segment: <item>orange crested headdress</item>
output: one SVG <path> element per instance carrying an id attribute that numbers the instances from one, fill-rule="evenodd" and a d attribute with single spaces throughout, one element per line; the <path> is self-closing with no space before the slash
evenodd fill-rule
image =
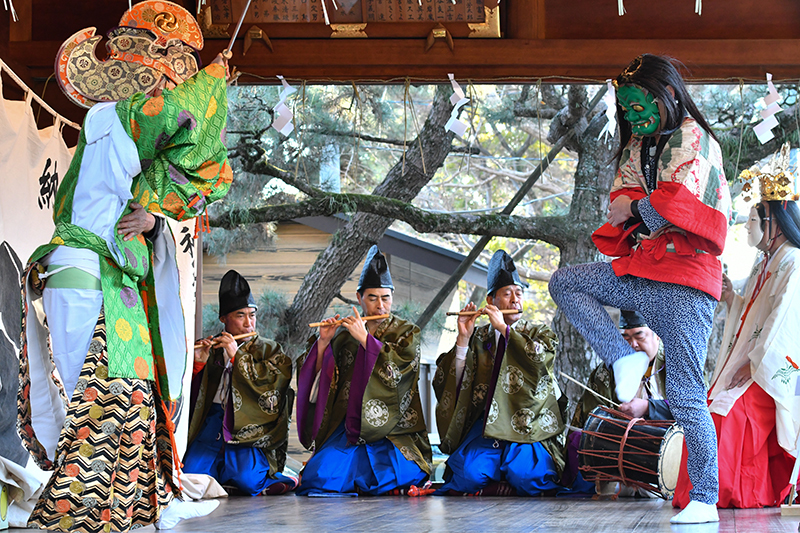
<path id="1" fill-rule="evenodd" d="M 153 89 L 164 76 L 179 85 L 198 71 L 200 63 L 198 51 L 203 48 L 203 37 L 196 19 L 184 8 L 174 3 L 162 0 L 147 0 L 137 4 L 123 14 L 118 27 L 107 32 L 107 43 L 108 59 L 101 61 L 95 56 L 95 50 L 103 36 L 95 36 L 96 28 L 90 27 L 77 32 L 63 43 L 56 58 L 56 77 L 60 87 L 71 100 L 83 107 L 90 107 L 97 102 L 122 100 L 138 92 L 147 92 Z"/>

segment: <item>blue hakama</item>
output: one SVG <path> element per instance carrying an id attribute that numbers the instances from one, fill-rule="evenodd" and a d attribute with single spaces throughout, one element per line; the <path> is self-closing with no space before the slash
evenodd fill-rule
<path id="1" fill-rule="evenodd" d="M 267 457 L 261 449 L 249 446 L 225 444 L 222 436 L 223 411 L 220 404 L 213 403 L 198 435 L 185 452 L 183 472 L 205 474 L 213 477 L 221 484 L 229 484 L 250 495 L 257 495 L 275 483 L 283 483 L 293 487 L 296 481 L 278 472 L 273 478 L 269 476 L 270 467 Z"/>
<path id="2" fill-rule="evenodd" d="M 473 494 L 484 488 L 491 483 L 505 480 L 515 489 L 518 495 L 534 496 L 546 491 L 560 488 L 555 463 L 544 447 L 539 443 L 516 443 L 483 437 L 483 418 L 479 418 L 472 427 L 462 443 L 450 456 L 446 463 L 445 484 L 436 492 L 442 496 L 451 490 L 462 493 Z"/>
<path id="3" fill-rule="evenodd" d="M 313 496 L 328 493 L 379 495 L 398 489 L 406 489 L 412 485 L 421 485 L 429 476 L 413 461 L 407 460 L 388 438 L 372 443 L 355 445 L 348 442 L 344 426 L 342 423 L 308 461 L 302 473 L 301 483 L 296 494 Z"/>

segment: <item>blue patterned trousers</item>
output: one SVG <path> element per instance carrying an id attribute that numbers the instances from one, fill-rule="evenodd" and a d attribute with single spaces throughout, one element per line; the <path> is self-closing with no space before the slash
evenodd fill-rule
<path id="1" fill-rule="evenodd" d="M 691 499 L 710 504 L 716 504 L 719 490 L 716 433 L 707 405 L 707 394 L 703 372 L 716 299 L 702 291 L 682 285 L 655 281 L 628 275 L 617 277 L 609 263 L 589 263 L 561 268 L 553 274 L 549 286 L 552 298 L 575 328 L 580 332 L 602 360 L 609 365 L 618 359 L 634 352 L 624 339 L 603 306 L 608 306 L 641 312 L 649 326 L 663 341 L 667 369 L 666 390 L 669 406 L 678 423 L 683 427 L 688 454 L 687 469 L 693 488 L 690 494 Z"/>

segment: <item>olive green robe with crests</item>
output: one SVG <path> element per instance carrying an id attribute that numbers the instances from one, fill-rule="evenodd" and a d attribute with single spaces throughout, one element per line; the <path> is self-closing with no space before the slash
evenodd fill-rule
<path id="1" fill-rule="evenodd" d="M 484 437 L 518 443 L 540 442 L 552 457 L 560 473 L 564 466 L 561 439 L 563 433 L 566 403 L 556 382 L 553 366 L 557 341 L 555 334 L 547 326 L 530 324 L 521 319 L 511 328 L 495 385 L 491 382 L 496 351 L 494 330 L 490 324 L 476 328 L 470 340 L 460 387 L 457 391 L 459 379 L 455 371 L 456 347 L 439 357 L 433 385 L 438 401 L 436 412 L 438 429 L 441 440 L 440 449 L 445 453 L 452 453 L 457 449 L 471 428 L 486 411 L 487 400 L 491 397 L 491 403 L 485 418 Z"/>
<path id="2" fill-rule="evenodd" d="M 406 459 L 413 461 L 427 474 L 431 473 L 432 454 L 424 418 L 418 385 L 420 357 L 420 329 L 415 325 L 392 315 L 381 323 L 373 336 L 383 344 L 371 373 L 361 401 L 361 422 L 359 443 L 372 443 L 387 437 Z M 349 403 L 355 363 L 360 345 L 345 328 L 341 328 L 329 346 L 334 354 L 335 368 L 328 393 L 324 413 L 313 442 L 317 450 L 345 420 Z M 304 420 L 297 420 L 302 425 L 300 433 L 303 444 L 310 448 L 312 441 L 314 418 L 313 413 Z M 321 390 L 318 397 L 324 397 Z"/>
<path id="3" fill-rule="evenodd" d="M 289 385 L 292 377 L 292 363 L 290 358 L 284 354 L 280 345 L 272 340 L 256 337 L 240 346 L 234 358 L 231 374 L 231 382 L 227 400 L 233 413 L 233 421 L 226 419 L 223 424 L 230 434 L 230 439 L 226 439 L 227 443 L 250 446 L 260 448 L 267 456 L 270 466 L 270 477 L 283 471 L 288 445 L 288 428 L 294 393 Z M 196 402 L 189 429 L 189 443 L 197 437 L 210 408 L 224 372 L 224 352 L 221 347 L 212 350 L 202 375 Z M 222 405 L 224 410 L 228 410 L 228 405 Z"/>

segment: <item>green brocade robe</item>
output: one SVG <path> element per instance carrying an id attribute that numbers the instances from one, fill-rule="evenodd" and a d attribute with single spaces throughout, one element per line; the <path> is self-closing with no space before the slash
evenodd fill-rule
<path id="1" fill-rule="evenodd" d="M 284 470 L 288 445 L 288 427 L 295 392 L 289 387 L 292 376 L 292 361 L 275 341 L 257 337 L 240 346 L 234 358 L 224 410 L 223 433 L 228 444 L 251 446 L 262 450 L 268 458 L 271 477 Z M 224 373 L 224 353 L 222 348 L 212 350 L 202 374 L 194 378 L 200 382 L 189 427 L 188 442 L 192 442 L 200 432 Z"/>
<path id="2" fill-rule="evenodd" d="M 599 394 L 617 403 L 621 403 L 616 395 L 615 389 L 616 385 L 612 369 L 602 363 L 594 369 L 589 378 L 587 386 Z M 583 428 L 592 410 L 599 406 L 608 404 L 585 390 L 577 405 L 573 415 L 571 425 L 578 428 Z M 659 371 L 656 377 L 658 395 L 662 398 L 666 396 L 666 371 L 663 344 L 659 341 L 659 349 L 651 365 L 655 371 Z M 640 389 L 637 398 L 647 399 L 647 395 Z"/>
<path id="3" fill-rule="evenodd" d="M 380 324 L 373 337 L 382 344 L 359 403 L 354 397 L 352 411 L 360 412 L 360 431 L 357 443 L 372 443 L 387 438 L 408 460 L 413 461 L 426 473 L 430 475 L 432 456 L 418 387 L 420 354 L 419 340 L 420 331 L 417 326 L 393 315 Z M 347 416 L 357 357 L 364 357 L 365 351 L 349 332 L 342 328 L 334 338 L 325 355 L 333 357 L 333 373 L 325 401 L 321 379 L 318 400 L 326 402 L 319 426 L 315 428 L 315 404 L 308 405 L 308 396 L 304 391 L 304 383 L 309 381 L 307 373 L 310 369 L 305 365 L 299 370 L 298 423 L 302 443 L 308 448 L 313 443 L 318 449 L 345 420 Z M 316 347 L 315 343 L 306 362 L 308 366 L 315 365 Z M 368 349 L 376 346 L 368 340 Z M 323 363 L 323 373 L 327 366 Z"/>
<path id="4" fill-rule="evenodd" d="M 116 104 L 116 112 L 124 128 L 136 146 L 142 170 L 132 181 L 132 202 L 138 203 L 151 213 L 160 213 L 177 220 L 185 220 L 201 214 L 207 205 L 228 193 L 233 173 L 228 163 L 224 135 L 227 119 L 227 90 L 224 67 L 212 63 L 173 90 L 165 90 L 161 96 L 151 98 L 139 93 Z M 50 242 L 34 251 L 30 261 L 39 261 L 59 245 L 92 250 L 100 256 L 101 283 L 107 327 L 109 377 L 153 380 L 157 378 L 162 399 L 175 400 L 181 395 L 181 378 L 185 370 L 186 354 L 166 354 L 162 347 L 152 263 L 153 247 L 142 235 L 127 242 L 115 232 L 113 245 L 94 233 L 71 223 L 73 199 L 86 145 L 85 131 L 82 131 L 70 166 L 56 194 L 54 212 L 55 232 Z M 127 205 L 120 218 L 132 211 Z"/>
<path id="5" fill-rule="evenodd" d="M 557 339 L 551 329 L 543 325 L 532 325 L 521 319 L 511 327 L 496 383 L 492 383 L 492 375 L 495 362 L 495 334 L 491 324 L 476 328 L 470 340 L 460 387 L 457 391 L 459 380 L 455 373 L 456 347 L 439 357 L 433 384 L 438 402 L 436 412 L 442 452 L 450 454 L 458 448 L 471 428 L 486 412 L 487 398 L 492 398 L 485 418 L 484 437 L 518 443 L 540 442 L 552 457 L 560 473 L 564 468 L 563 445 L 560 441 L 564 429 L 565 403 L 558 387 L 553 368 Z"/>

